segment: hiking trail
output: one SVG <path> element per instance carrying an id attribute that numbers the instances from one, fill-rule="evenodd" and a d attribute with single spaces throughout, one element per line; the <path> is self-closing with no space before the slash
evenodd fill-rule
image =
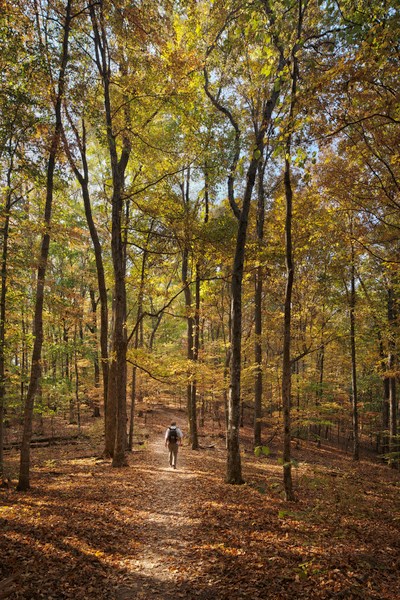
<path id="1" fill-rule="evenodd" d="M 188 515 L 181 497 L 187 492 L 188 483 L 195 478 L 195 473 L 186 466 L 184 446 L 179 449 L 177 467 L 174 471 L 168 464 L 168 453 L 165 447 L 163 435 L 156 435 L 149 443 L 144 464 L 134 468 L 135 476 L 141 474 L 147 478 L 149 493 L 146 499 L 147 509 L 143 509 L 143 517 L 146 530 L 146 540 L 139 557 L 126 561 L 124 565 L 130 572 L 126 579 L 125 585 L 120 587 L 116 593 L 116 600 L 130 600 L 135 598 L 149 600 L 153 598 L 164 599 L 188 596 L 186 592 L 192 587 L 179 575 L 179 565 L 186 562 L 186 558 L 190 553 L 193 529 L 201 522 Z M 177 583 L 183 588 L 177 592 Z"/>

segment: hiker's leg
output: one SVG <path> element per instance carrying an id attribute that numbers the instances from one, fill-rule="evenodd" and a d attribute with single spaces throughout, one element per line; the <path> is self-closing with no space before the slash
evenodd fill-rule
<path id="1" fill-rule="evenodd" d="M 170 442 L 168 445 L 169 457 L 169 465 L 172 466 L 173 462 L 173 446 Z"/>
<path id="2" fill-rule="evenodd" d="M 175 469 L 176 467 L 177 461 L 178 449 L 178 445 L 177 443 L 172 446 L 174 446 L 173 451 L 173 465 Z"/>

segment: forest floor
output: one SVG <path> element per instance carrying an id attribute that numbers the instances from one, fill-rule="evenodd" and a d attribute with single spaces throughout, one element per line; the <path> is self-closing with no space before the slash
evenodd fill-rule
<path id="1" fill-rule="evenodd" d="M 370 456 L 354 463 L 349 455 L 328 444 L 319 449 L 314 444 L 304 442 L 292 452 L 300 465 L 293 471 L 297 502 L 284 502 L 282 491 L 282 468 L 278 463 L 278 444 L 268 457 L 256 458 L 251 450 L 251 428 L 243 431 L 243 473 L 247 484 L 235 487 L 224 483 L 226 455 L 223 436 L 215 427 L 204 431 L 200 439 L 202 449 L 193 452 L 186 444 L 180 449 L 176 471 L 169 467 L 163 440 L 164 431 L 173 416 L 185 430 L 184 414 L 176 410 L 157 407 L 137 424 L 144 441 L 129 457 L 129 468 L 113 469 L 108 461 L 101 459 L 101 420 L 86 429 L 86 435 L 72 443 L 32 449 L 32 489 L 24 494 L 14 490 L 18 465 L 18 451 L 6 452 L 6 463 L 13 480 L 11 487 L 0 490 L 0 599 L 49 600 L 166 600 L 180 598 L 205 600 L 274 599 L 359 599 L 394 600 L 399 598 L 400 580 L 400 475 Z"/>

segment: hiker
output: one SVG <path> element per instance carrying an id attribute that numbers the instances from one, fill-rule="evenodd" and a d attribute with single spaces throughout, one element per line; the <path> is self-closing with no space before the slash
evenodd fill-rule
<path id="1" fill-rule="evenodd" d="M 183 435 L 180 429 L 176 426 L 176 422 L 174 420 L 166 431 L 165 436 L 165 446 L 168 447 L 169 453 L 169 462 L 170 466 L 176 469 L 178 450 L 179 445 L 182 445 L 182 441 Z"/>

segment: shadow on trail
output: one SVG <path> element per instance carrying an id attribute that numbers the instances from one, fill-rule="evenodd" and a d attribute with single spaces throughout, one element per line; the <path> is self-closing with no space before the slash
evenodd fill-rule
<path id="1" fill-rule="evenodd" d="M 252 486 L 230 486 L 223 483 L 225 462 L 223 452 L 219 450 L 192 451 L 186 447 L 180 449 L 176 471 L 168 467 L 168 455 L 160 432 L 156 439 L 150 441 L 145 451 L 131 456 L 129 469 L 113 470 L 109 463 L 77 465 L 61 457 L 56 465 L 57 471 L 39 473 L 39 488 L 25 495 L 10 493 L 1 497 L 4 503 L 0 521 L 1 532 L 0 543 L 0 580 L 15 574 L 18 580 L 18 591 L 12 600 L 160 600 L 183 598 L 189 600 L 318 600 L 331 598 L 385 600 L 394 598 L 399 562 L 395 557 L 396 542 L 394 524 L 387 521 L 387 512 L 382 512 L 381 529 L 386 526 L 385 541 L 390 550 L 378 552 L 375 539 L 363 533 L 363 515 L 375 511 L 378 499 L 369 484 L 363 497 L 358 496 L 356 505 L 339 471 L 334 480 L 334 493 L 325 501 L 327 518 L 321 520 L 320 491 L 312 487 L 302 505 L 287 507 L 266 487 L 263 495 Z M 390 551 L 394 556 L 391 564 L 386 556 Z M 309 485 L 318 483 L 314 475 Z"/>

